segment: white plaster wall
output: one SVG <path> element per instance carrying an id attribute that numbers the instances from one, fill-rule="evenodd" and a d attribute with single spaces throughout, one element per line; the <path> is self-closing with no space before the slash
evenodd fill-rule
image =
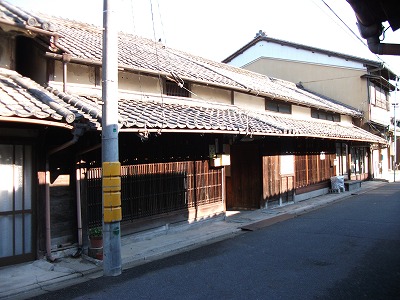
<path id="1" fill-rule="evenodd" d="M 312 118 L 311 117 L 311 109 L 308 107 L 298 106 L 296 105 L 292 105 L 292 113 L 293 117 L 303 120 Z"/>
<path id="2" fill-rule="evenodd" d="M 382 149 L 381 153 L 382 155 L 382 177 L 386 179 L 389 179 L 389 151 L 386 147 L 386 149 Z"/>
<path id="3" fill-rule="evenodd" d="M 259 97 L 236 92 L 234 94 L 234 104 L 240 107 L 250 110 L 260 111 L 265 112 L 265 100 L 263 97 Z"/>
<path id="4" fill-rule="evenodd" d="M 350 124 L 352 124 L 352 117 L 350 116 L 345 115 L 341 115 L 341 123 Z"/>
<path id="5" fill-rule="evenodd" d="M 210 102 L 215 102 L 227 104 L 231 104 L 231 91 L 223 89 L 210 87 L 196 84 L 191 84 L 191 91 L 192 91 L 194 95 L 190 96 L 193 98 Z"/>
<path id="6" fill-rule="evenodd" d="M 373 150 L 372 155 L 372 165 L 374 173 L 374 178 L 378 178 L 389 179 L 389 169 L 388 165 L 389 159 L 388 152 L 389 152 L 387 148 L 379 150 Z M 381 173 L 380 170 L 380 166 L 381 168 Z"/>
<path id="7" fill-rule="evenodd" d="M 94 67 L 71 63 L 67 63 L 67 83 L 78 84 L 82 84 L 95 86 L 95 71 Z M 54 80 L 56 82 L 63 82 L 63 65 L 61 61 L 55 61 Z"/>
<path id="8" fill-rule="evenodd" d="M 146 93 L 157 93 L 159 94 L 163 91 L 161 90 L 162 84 L 157 77 L 148 76 L 125 72 L 119 72 L 119 80 L 118 84 L 120 89 L 124 90 L 128 90 Z"/>
<path id="9" fill-rule="evenodd" d="M 380 175 L 379 167 L 380 159 L 379 150 L 373 150 L 372 153 L 372 158 L 373 170 L 373 174 L 374 178 L 381 178 L 381 173 Z"/>
<path id="10" fill-rule="evenodd" d="M 390 122 L 390 112 L 385 109 L 371 105 L 370 108 L 370 120 L 374 122 L 388 126 Z"/>

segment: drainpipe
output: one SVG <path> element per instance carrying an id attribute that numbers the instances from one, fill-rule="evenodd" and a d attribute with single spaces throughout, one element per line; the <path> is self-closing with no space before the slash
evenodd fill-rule
<path id="1" fill-rule="evenodd" d="M 83 242 L 82 223 L 81 204 L 81 191 L 80 187 L 81 179 L 81 173 L 80 164 L 76 164 L 76 190 L 77 204 L 76 202 L 77 210 L 77 216 L 78 236 L 78 251 L 72 256 L 74 257 L 78 257 L 80 256 L 82 252 Z"/>
<path id="2" fill-rule="evenodd" d="M 69 141 L 55 148 L 54 148 L 47 153 L 50 155 L 52 155 L 62 150 L 71 146 L 76 143 L 79 139 L 79 136 L 74 133 L 74 137 Z"/>
<path id="3" fill-rule="evenodd" d="M 78 167 L 81 163 L 78 163 L 76 169 L 76 190 L 77 204 L 76 202 L 77 208 L 77 215 L 78 237 L 78 248 L 77 252 L 72 256 L 75 258 L 80 257 L 82 253 L 83 249 L 83 234 L 82 221 L 81 200 L 81 191 L 80 184 L 82 179 L 82 175 L 80 166 Z M 101 144 L 100 144 L 93 146 L 86 149 L 77 153 L 77 156 L 90 152 L 99 148 L 101 148 Z"/>
<path id="4" fill-rule="evenodd" d="M 372 53 L 380 55 L 400 55 L 400 44 L 381 43 L 381 41 L 379 38 L 383 32 L 383 27 L 381 23 L 377 23 L 375 20 L 367 18 L 360 20 L 360 19 L 356 12 L 357 25 L 360 33 L 363 38 L 367 40 L 368 47 Z"/>
<path id="5" fill-rule="evenodd" d="M 52 256 L 51 251 L 51 232 L 50 211 L 50 179 L 49 162 L 48 155 L 46 158 L 45 183 L 45 214 L 46 236 L 46 256 L 49 261 L 53 262 L 56 259 Z"/>
<path id="6" fill-rule="evenodd" d="M 377 37 L 372 37 L 367 39 L 368 47 L 372 53 L 374 53 L 380 55 L 400 55 L 400 44 L 381 43 L 380 39 L 376 36 Z"/>
<path id="7" fill-rule="evenodd" d="M 67 64 L 70 62 L 72 55 L 67 53 L 63 53 L 62 55 L 63 71 L 63 90 L 64 94 L 66 92 L 67 80 Z"/>
<path id="8" fill-rule="evenodd" d="M 74 137 L 69 141 L 53 149 L 48 152 L 46 158 L 45 187 L 45 215 L 46 237 L 46 256 L 49 261 L 53 262 L 56 259 L 52 256 L 51 249 L 51 222 L 50 199 L 50 176 L 49 157 L 54 154 L 73 145 L 78 141 L 80 136 L 82 136 L 84 132 L 84 128 L 74 128 L 73 133 Z"/>
<path id="9" fill-rule="evenodd" d="M 379 17 L 374 16 L 370 11 L 372 7 L 371 3 L 366 1 L 350 0 L 346 0 L 352 8 L 355 13 L 358 28 L 360 33 L 363 38 L 367 40 L 368 46 L 371 52 L 380 55 L 400 55 L 400 44 L 389 44 L 381 43 L 379 38 L 383 32 L 383 28 L 382 23 Z"/>

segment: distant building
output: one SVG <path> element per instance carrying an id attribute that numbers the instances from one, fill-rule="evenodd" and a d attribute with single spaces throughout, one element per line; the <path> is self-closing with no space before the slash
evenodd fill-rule
<path id="1" fill-rule="evenodd" d="M 355 108 L 363 112 L 363 116 L 356 124 L 371 132 L 392 142 L 393 132 L 389 130 L 391 124 L 390 105 L 390 92 L 394 91 L 395 87 L 390 81 L 395 80 L 396 75 L 381 62 L 375 61 L 353 56 L 269 37 L 263 31 L 259 31 L 252 40 L 234 53 L 222 61 L 225 63 L 269 76 L 279 78 L 293 82 L 309 91 L 320 94 Z M 388 148 L 374 148 L 372 152 L 373 160 L 373 177 L 378 178 L 385 178 L 393 163 L 393 152 Z M 357 153 L 352 153 L 352 172 L 361 168 Z"/>

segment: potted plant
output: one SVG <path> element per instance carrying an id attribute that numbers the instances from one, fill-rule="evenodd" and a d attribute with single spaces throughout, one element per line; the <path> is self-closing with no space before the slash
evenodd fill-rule
<path id="1" fill-rule="evenodd" d="M 103 238 L 102 227 L 93 227 L 95 228 L 91 228 L 90 227 L 89 232 L 90 248 L 102 248 L 103 246 Z"/>

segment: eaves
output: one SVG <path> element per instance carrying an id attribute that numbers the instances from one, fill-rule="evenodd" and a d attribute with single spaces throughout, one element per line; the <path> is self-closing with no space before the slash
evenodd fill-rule
<path id="1" fill-rule="evenodd" d="M 283 40 L 273 38 L 265 36 L 259 36 L 250 41 L 250 42 L 222 61 L 224 63 L 228 63 L 238 56 L 240 55 L 250 48 L 258 43 L 258 42 L 263 41 L 273 43 L 298 49 L 301 49 L 322 54 L 324 54 L 328 56 L 332 56 L 365 64 L 365 65 L 382 68 L 384 67 L 383 63 L 377 61 L 365 59 L 360 57 L 345 54 L 333 51 L 323 49 L 302 44 L 295 43 Z"/>
<path id="2" fill-rule="evenodd" d="M 390 91 L 394 91 L 396 89 L 394 85 L 392 84 L 387 80 L 383 77 L 378 75 L 369 74 L 365 74 L 361 76 L 361 78 L 368 79 L 372 82 L 380 86 L 382 86 L 386 88 L 386 89 Z"/>

